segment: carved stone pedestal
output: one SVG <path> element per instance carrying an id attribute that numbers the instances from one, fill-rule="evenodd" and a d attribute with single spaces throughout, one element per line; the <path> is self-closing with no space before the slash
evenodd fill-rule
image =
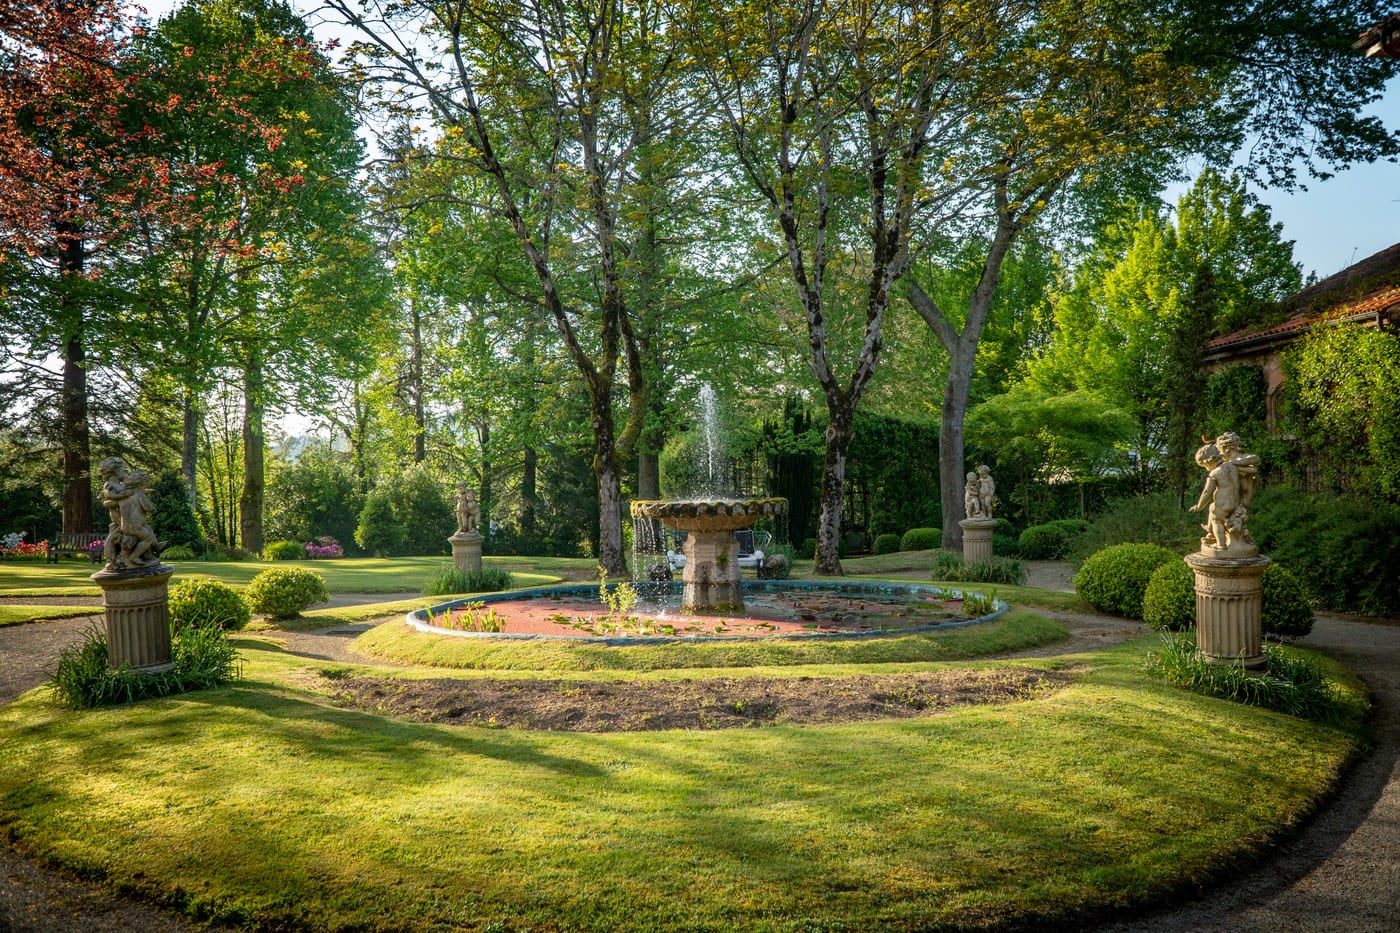
<path id="1" fill-rule="evenodd" d="M 168 609 L 168 582 L 174 571 L 174 567 L 158 563 L 138 570 L 101 570 L 90 577 L 103 589 L 104 617 L 108 648 L 108 666 L 113 669 L 123 666 L 146 673 L 159 673 L 173 667 Z"/>
<path id="2" fill-rule="evenodd" d="M 1241 662 L 1248 669 L 1257 670 L 1267 666 L 1262 649 L 1262 576 L 1271 559 L 1261 556 L 1228 558 L 1195 553 L 1184 558 L 1195 574 L 1197 645 L 1208 660 L 1226 664 Z"/>
<path id="3" fill-rule="evenodd" d="M 463 573 L 480 572 L 482 568 L 482 543 L 484 538 L 481 534 L 474 532 L 457 532 L 448 539 L 451 545 L 453 554 L 453 560 L 455 568 Z"/>
<path id="4" fill-rule="evenodd" d="M 989 561 L 993 558 L 993 534 L 996 524 L 994 519 L 981 518 L 963 519 L 959 524 L 963 531 L 963 553 L 964 563 L 969 565 Z"/>
<path id="5" fill-rule="evenodd" d="M 732 613 L 742 611 L 741 572 L 738 562 L 739 546 L 732 530 L 720 531 L 690 531 L 683 546 L 686 561 L 683 571 L 682 612 Z"/>

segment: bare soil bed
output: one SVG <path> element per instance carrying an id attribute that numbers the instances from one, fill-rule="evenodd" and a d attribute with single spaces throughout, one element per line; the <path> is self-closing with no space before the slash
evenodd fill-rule
<path id="1" fill-rule="evenodd" d="M 839 723 L 923 715 L 957 706 L 1011 702 L 1043 694 L 1073 682 L 1077 669 L 1051 671 L 1008 668 L 844 677 L 740 678 L 708 678 L 699 680 L 606 682 L 561 680 L 446 679 L 400 680 L 369 676 L 319 674 L 339 706 L 425 722 L 535 730 L 595 732 L 741 728 L 782 724 Z"/>

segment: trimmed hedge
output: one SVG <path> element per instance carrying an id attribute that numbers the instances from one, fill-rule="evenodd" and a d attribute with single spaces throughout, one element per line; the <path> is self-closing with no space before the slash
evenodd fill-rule
<path id="1" fill-rule="evenodd" d="M 298 542 L 287 540 L 269 542 L 263 549 L 262 555 L 265 560 L 276 561 L 299 560 L 303 559 L 307 556 L 305 547 Z"/>
<path id="2" fill-rule="evenodd" d="M 877 535 L 873 544 L 873 550 L 874 554 L 879 555 L 893 553 L 900 550 L 901 536 L 890 533 Z"/>
<path id="3" fill-rule="evenodd" d="M 1085 532 L 1090 525 L 1087 521 L 1076 519 L 1054 521 L 1028 527 L 1018 536 L 1018 545 L 1022 558 L 1032 560 L 1057 560 L 1066 558 L 1071 543 Z"/>
<path id="4" fill-rule="evenodd" d="M 1181 561 L 1180 555 L 1164 547 L 1150 544 L 1121 544 L 1102 549 L 1088 558 L 1074 578 L 1076 594 L 1097 609 L 1131 618 L 1142 618 L 1144 596 L 1153 572 L 1168 561 Z"/>
<path id="5" fill-rule="evenodd" d="M 196 579 L 177 582 L 169 588 L 168 599 L 169 621 L 174 632 L 187 627 L 202 628 L 215 628 L 228 631 L 236 631 L 246 626 L 252 617 L 249 604 L 242 595 L 223 583 L 207 579 Z"/>
<path id="6" fill-rule="evenodd" d="M 328 596 L 322 577 L 313 571 L 300 567 L 266 569 L 255 576 L 247 587 L 247 596 L 253 611 L 275 619 L 292 618 L 314 603 L 326 601 Z"/>
<path id="7" fill-rule="evenodd" d="M 910 529 L 906 531 L 900 540 L 899 551 L 915 551 L 935 549 L 940 548 L 942 543 L 941 529 L 924 527 Z"/>

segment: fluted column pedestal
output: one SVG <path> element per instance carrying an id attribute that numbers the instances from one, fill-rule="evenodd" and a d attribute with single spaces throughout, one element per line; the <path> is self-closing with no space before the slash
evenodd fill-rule
<path id="1" fill-rule="evenodd" d="M 990 561 L 993 556 L 993 535 L 996 524 L 995 519 L 981 518 L 962 519 L 959 524 L 963 531 L 963 553 L 964 563 L 968 565 Z"/>
<path id="2" fill-rule="evenodd" d="M 173 567 L 158 563 L 150 567 L 132 571 L 103 569 L 90 578 L 102 588 L 109 668 L 116 669 L 124 666 L 146 673 L 158 673 L 173 668 L 168 608 L 168 582 L 174 571 Z"/>
<path id="3" fill-rule="evenodd" d="M 1247 669 L 1256 670 L 1267 666 L 1262 647 L 1262 575 L 1271 561 L 1268 557 L 1227 558 L 1195 553 L 1184 558 L 1195 574 L 1197 646 L 1209 661 L 1227 664 L 1241 662 Z"/>
<path id="4" fill-rule="evenodd" d="M 457 532 L 448 539 L 452 548 L 454 567 L 464 574 L 482 571 L 482 543 L 485 539 L 481 534 L 474 532 Z"/>

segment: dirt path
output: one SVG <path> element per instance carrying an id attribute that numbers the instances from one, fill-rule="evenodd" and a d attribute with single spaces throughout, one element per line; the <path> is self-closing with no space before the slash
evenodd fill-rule
<path id="1" fill-rule="evenodd" d="M 1394 933 L 1400 913 L 1400 627 L 1322 615 L 1307 642 L 1351 666 L 1370 684 L 1376 701 L 1375 751 L 1349 774 L 1335 799 L 1271 861 L 1175 910 L 1103 928 L 1108 933 L 1207 931 L 1334 931 L 1338 933 Z M 189 933 L 201 929 L 167 913 L 107 895 L 102 890 L 41 869 L 0 845 L 0 933 Z M 84 618 L 0 628 L 0 704 L 37 685 L 62 647 L 77 639 L 94 619 Z M 1018 656 L 1044 656 L 1090 651 L 1143 633 L 1141 624 L 1096 616 L 1048 613 L 1071 629 L 1071 640 Z M 279 633 L 276 637 L 295 653 L 331 660 L 365 662 L 344 648 L 369 623 L 307 633 Z"/>

